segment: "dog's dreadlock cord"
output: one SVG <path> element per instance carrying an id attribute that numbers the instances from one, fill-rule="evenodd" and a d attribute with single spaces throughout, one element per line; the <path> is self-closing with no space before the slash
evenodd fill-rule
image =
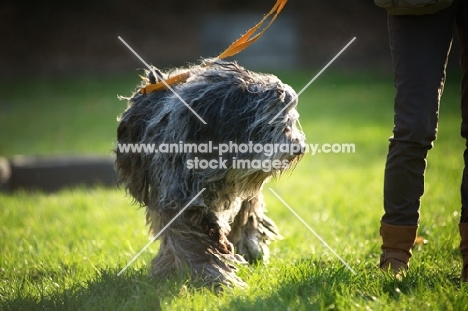
<path id="1" fill-rule="evenodd" d="M 240 52 L 259 39 L 275 20 L 286 4 L 288 0 L 277 0 L 272 9 L 263 17 L 261 21 L 251 28 L 243 35 L 229 46 L 229 47 L 216 57 L 218 59 L 223 59 L 234 55 Z M 189 72 L 185 72 L 162 81 L 156 82 L 160 80 L 151 73 L 149 79 L 150 84 L 149 84 L 139 90 L 141 94 L 145 94 L 166 89 L 172 85 L 185 82 L 190 76 Z M 274 14 L 268 25 L 263 28 L 259 33 L 252 37 L 252 36 L 272 14 Z M 161 77 L 159 69 L 156 76 Z M 207 66 L 210 64 L 206 64 L 202 66 Z"/>

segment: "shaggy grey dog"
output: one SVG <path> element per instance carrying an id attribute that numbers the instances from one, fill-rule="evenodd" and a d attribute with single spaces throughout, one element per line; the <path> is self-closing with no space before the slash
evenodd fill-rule
<path id="1" fill-rule="evenodd" d="M 276 76 L 252 72 L 232 62 L 209 59 L 200 64 L 183 70 L 188 72 L 188 80 L 173 86 L 174 91 L 208 124 L 203 124 L 169 89 L 145 94 L 138 92 L 129 98 L 128 109 L 121 115 L 117 133 L 119 144 L 152 144 L 156 146 L 190 144 L 210 144 L 217 146 L 226 143 L 275 147 L 263 152 L 235 150 L 230 150 L 222 154 L 217 150 L 210 152 L 195 150 L 183 152 L 124 153 L 117 148 L 116 168 L 119 175 L 119 181 L 140 204 L 146 207 L 146 217 L 152 233 L 156 234 L 175 217 L 178 212 L 204 188 L 202 193 L 161 235 L 159 252 L 152 262 L 152 273 L 161 278 L 172 272 L 190 271 L 193 277 L 202 277 L 217 288 L 223 284 L 245 284 L 236 274 L 236 263 L 242 263 L 269 260 L 269 242 L 281 237 L 273 221 L 265 216 L 265 205 L 261 191 L 264 183 L 271 177 L 295 165 L 302 155 L 305 138 L 303 134 L 296 126 L 298 114 L 295 108 L 297 104 L 297 95 L 291 87 L 281 82 Z M 215 161 L 219 167 L 195 167 L 196 160 Z M 143 85 L 157 82 L 153 74 L 149 73 L 149 77 L 143 81 Z M 179 74 L 181 70 L 176 70 L 162 75 L 164 79 Z M 267 123 L 288 104 L 290 104 L 271 124 Z M 301 150 L 294 148 L 285 151 L 284 146 L 300 146 Z"/>

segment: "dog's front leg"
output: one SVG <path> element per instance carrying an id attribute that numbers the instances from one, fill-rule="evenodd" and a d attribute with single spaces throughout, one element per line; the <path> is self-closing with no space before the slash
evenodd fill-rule
<path id="1" fill-rule="evenodd" d="M 249 263 L 260 262 L 268 262 L 270 256 L 269 245 L 272 240 L 283 239 L 276 225 L 272 220 L 265 215 L 265 205 L 262 192 L 260 190 L 256 196 L 248 200 L 243 201 L 242 206 L 231 225 L 232 229 L 228 237 L 230 241 L 234 244 L 237 253 L 243 256 Z"/>
<path id="2" fill-rule="evenodd" d="M 163 276 L 170 272 L 175 272 L 182 273 L 188 269 L 190 271 L 192 278 L 201 278 L 207 281 L 209 287 L 213 286 L 217 289 L 221 289 L 221 285 L 234 285 L 247 286 L 236 274 L 236 264 L 247 263 L 241 256 L 234 254 L 234 250 L 232 245 L 228 240 L 226 236 L 228 229 L 223 227 L 216 215 L 210 212 L 203 212 L 195 207 L 187 210 L 171 223 L 171 224 L 161 235 L 161 242 L 159 252 L 152 262 L 152 271 L 155 276 Z M 166 212 L 158 215 L 162 223 L 157 227 L 163 227 L 171 221 L 174 216 L 173 213 Z M 150 213 L 158 213 L 155 211 L 150 211 Z"/>

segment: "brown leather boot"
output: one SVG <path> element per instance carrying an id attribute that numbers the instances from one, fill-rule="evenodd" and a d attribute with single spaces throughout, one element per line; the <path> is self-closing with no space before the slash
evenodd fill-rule
<path id="1" fill-rule="evenodd" d="M 462 281 L 467 282 L 468 282 L 468 223 L 460 223 L 459 226 L 460 235 L 461 239 L 460 246 L 460 251 L 462 255 L 463 260 L 462 273 Z"/>
<path id="2" fill-rule="evenodd" d="M 409 261 L 412 256 L 411 250 L 414 244 L 418 227 L 419 226 L 399 226 L 387 224 L 381 221 L 380 233 L 383 243 L 381 247 L 382 251 L 379 265 L 381 270 L 387 271 L 390 269 L 396 277 L 401 278 L 408 269 L 409 267 Z"/>

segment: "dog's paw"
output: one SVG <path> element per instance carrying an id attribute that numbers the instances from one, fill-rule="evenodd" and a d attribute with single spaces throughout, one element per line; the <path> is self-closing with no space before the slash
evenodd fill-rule
<path id="1" fill-rule="evenodd" d="M 248 264 L 243 257 L 239 255 L 231 255 L 227 256 L 224 254 L 212 254 L 208 257 L 212 257 L 208 261 L 199 265 L 192 265 L 192 273 L 193 277 L 202 279 L 205 287 L 212 288 L 216 291 L 220 291 L 226 287 L 240 287 L 247 288 L 248 286 L 236 273 L 238 269 L 235 265 L 242 264 Z"/>
<path id="2" fill-rule="evenodd" d="M 255 213 L 251 213 L 244 225 L 234 228 L 229 237 L 235 247 L 237 253 L 241 255 L 249 262 L 262 262 L 267 263 L 270 257 L 269 245 L 272 240 L 282 239 L 278 229 L 273 221 L 264 215 L 260 216 Z"/>
<path id="3" fill-rule="evenodd" d="M 192 280 L 196 284 L 219 291 L 226 287 L 249 287 L 240 277 L 236 275 L 238 265 L 243 265 L 247 264 L 246 260 L 238 254 L 222 254 L 211 249 L 206 250 L 202 255 L 199 252 L 196 256 L 192 256 L 182 253 L 174 254 L 167 248 L 152 260 L 151 275 L 157 279 L 163 279 L 172 273 L 184 274 L 184 272 L 188 272 L 188 275 Z"/>

